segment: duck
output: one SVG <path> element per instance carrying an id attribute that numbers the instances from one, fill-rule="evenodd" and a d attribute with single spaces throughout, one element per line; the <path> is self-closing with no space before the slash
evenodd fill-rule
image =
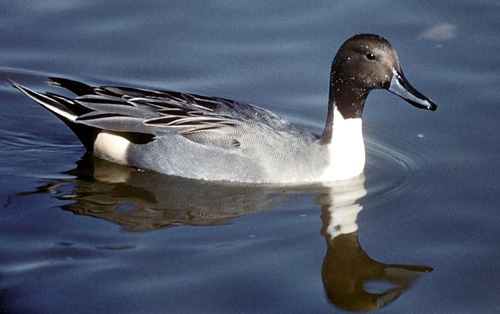
<path id="1" fill-rule="evenodd" d="M 362 131 L 362 115 L 367 97 L 373 89 L 386 89 L 417 108 L 433 111 L 438 107 L 435 103 L 412 87 L 403 74 L 395 49 L 387 39 L 375 34 L 358 34 L 346 40 L 340 47 L 331 64 L 327 117 L 322 134 L 311 133 L 260 107 L 227 99 L 173 91 L 113 86 L 93 86 L 69 79 L 52 77 L 47 84 L 67 89 L 75 95 L 70 97 L 50 92 L 38 92 L 12 81 L 13 86 L 59 118 L 74 132 L 87 151 L 102 159 L 123 165 L 164 174 L 200 180 L 251 183 L 301 184 L 339 181 L 359 176 L 365 169 L 365 149 Z"/>

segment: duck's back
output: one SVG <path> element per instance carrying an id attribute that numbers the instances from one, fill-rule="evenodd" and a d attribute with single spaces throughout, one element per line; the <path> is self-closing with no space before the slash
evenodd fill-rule
<path id="1" fill-rule="evenodd" d="M 65 79 L 53 79 L 53 84 L 68 89 L 78 96 L 71 98 L 51 93 L 41 94 L 16 84 L 16 87 L 54 113 L 73 130 L 88 149 L 101 158 L 122 164 L 167 174 L 199 179 L 247 182 L 277 182 L 284 183 L 314 181 L 324 164 L 320 158 L 324 155 L 323 148 L 317 141 L 318 137 L 293 125 L 269 111 L 253 105 L 236 102 L 228 99 L 175 92 L 115 87 L 111 86 L 95 87 Z"/>

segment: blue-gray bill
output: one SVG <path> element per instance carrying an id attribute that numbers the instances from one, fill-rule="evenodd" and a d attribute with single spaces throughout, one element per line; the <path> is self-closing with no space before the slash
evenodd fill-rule
<path id="1" fill-rule="evenodd" d="M 399 72 L 395 69 L 393 69 L 393 73 L 389 88 L 388 89 L 390 92 L 400 97 L 408 102 L 414 106 L 418 108 L 425 109 L 433 111 L 437 109 L 437 105 L 433 101 L 422 94 L 412 87 L 400 70 Z"/>

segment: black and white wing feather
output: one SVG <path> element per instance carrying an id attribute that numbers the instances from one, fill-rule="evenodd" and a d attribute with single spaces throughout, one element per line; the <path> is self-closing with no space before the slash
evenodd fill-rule
<path id="1" fill-rule="evenodd" d="M 240 140 L 239 136 L 241 128 L 265 128 L 267 132 L 276 132 L 303 133 L 303 131 L 294 127 L 283 119 L 264 109 L 248 104 L 236 102 L 228 99 L 176 92 L 107 86 L 95 87 L 71 80 L 59 78 L 51 78 L 49 84 L 67 89 L 77 95 L 74 99 L 52 93 L 41 94 L 30 90 L 13 82 L 14 86 L 51 111 L 71 127 L 82 141 L 84 136 L 78 134 L 81 128 L 74 125 L 86 126 L 95 131 L 104 130 L 121 134 L 137 143 L 146 143 L 157 137 L 170 133 L 175 133 L 202 144 L 223 147 L 239 147 Z"/>

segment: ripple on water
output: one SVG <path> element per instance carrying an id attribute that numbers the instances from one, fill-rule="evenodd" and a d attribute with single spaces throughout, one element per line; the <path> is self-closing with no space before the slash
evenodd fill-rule
<path id="1" fill-rule="evenodd" d="M 414 189 L 419 187 L 412 183 L 424 166 L 420 159 L 413 158 L 418 154 L 416 152 L 407 150 L 404 144 L 397 141 L 391 140 L 396 146 L 391 146 L 384 142 L 370 138 L 365 140 L 366 146 L 367 160 L 365 168 L 366 181 L 365 186 L 367 193 L 365 200 L 386 202 L 389 199 L 403 195 L 410 189 Z"/>

